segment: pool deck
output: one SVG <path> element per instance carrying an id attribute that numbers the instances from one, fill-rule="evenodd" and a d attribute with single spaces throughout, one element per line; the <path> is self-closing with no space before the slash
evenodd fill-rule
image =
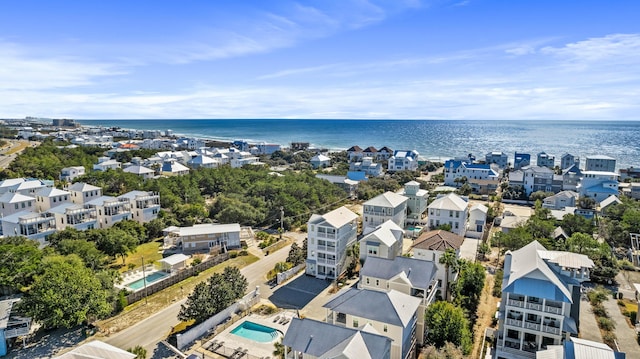
<path id="1" fill-rule="evenodd" d="M 139 280 L 143 278 L 143 271 L 140 269 L 132 271 L 123 273 L 122 276 L 122 283 L 115 284 L 115 287 L 119 289 L 126 289 L 132 291 L 137 291 L 141 289 L 134 289 L 127 287 L 130 284 Z M 162 272 L 167 278 L 170 274 L 154 269 L 145 269 L 144 273 L 147 277 L 152 274 L 158 272 Z M 148 282 L 147 285 L 157 282 L 157 280 L 153 282 Z"/>
<path id="2" fill-rule="evenodd" d="M 263 316 L 255 314 L 251 314 L 240 319 L 235 323 L 210 340 L 209 340 L 197 351 L 221 354 L 227 356 L 235 352 L 244 352 L 254 357 L 260 358 L 273 356 L 274 346 L 274 342 L 281 341 L 289 326 L 292 318 L 297 316 L 295 312 L 287 311 L 283 311 L 269 316 Z M 231 331 L 246 321 L 248 321 L 275 329 L 281 333 L 277 340 L 267 343 L 260 343 L 231 333 Z"/>

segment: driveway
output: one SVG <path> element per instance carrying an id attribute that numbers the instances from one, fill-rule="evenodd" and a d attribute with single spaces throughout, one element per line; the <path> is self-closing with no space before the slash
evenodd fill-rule
<path id="1" fill-rule="evenodd" d="M 268 298 L 276 307 L 291 309 L 301 309 L 305 307 L 317 296 L 331 285 L 331 281 L 319 279 L 302 274 L 286 282 L 275 290 L 272 295 Z"/>

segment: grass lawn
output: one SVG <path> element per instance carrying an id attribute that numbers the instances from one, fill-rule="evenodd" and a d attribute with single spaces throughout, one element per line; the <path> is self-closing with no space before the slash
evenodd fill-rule
<path id="1" fill-rule="evenodd" d="M 144 258 L 145 265 L 152 263 L 155 261 L 162 259 L 162 255 L 159 249 L 162 244 L 161 241 L 154 241 L 139 245 L 135 252 L 131 253 L 125 257 L 125 263 L 126 264 L 122 265 L 122 261 L 120 257 L 116 258 L 112 264 L 112 267 L 118 267 L 119 272 L 124 272 L 128 270 L 129 263 L 135 264 L 135 267 L 138 268 L 142 266 L 142 258 Z"/>
<path id="2" fill-rule="evenodd" d="M 102 330 L 111 333 L 119 331 L 128 327 L 153 314 L 175 302 L 184 298 L 192 291 L 196 284 L 205 281 L 214 273 L 220 273 L 228 266 L 234 266 L 242 268 L 259 260 L 259 258 L 253 255 L 235 257 L 219 264 L 200 273 L 199 275 L 188 278 L 183 281 L 154 294 L 148 297 L 146 305 L 144 299 L 128 306 L 122 312 L 111 318 L 96 323 Z M 145 263 L 148 261 L 145 256 Z"/>
<path id="3" fill-rule="evenodd" d="M 19 141 L 16 147 L 15 147 L 11 149 L 6 152 L 6 155 L 10 155 L 21 151 L 28 147 L 29 147 L 29 142 L 25 141 Z"/>

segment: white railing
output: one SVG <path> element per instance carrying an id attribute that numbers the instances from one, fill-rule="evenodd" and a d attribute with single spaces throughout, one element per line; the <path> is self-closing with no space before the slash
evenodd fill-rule
<path id="1" fill-rule="evenodd" d="M 551 306 L 545 306 L 544 310 L 545 312 L 554 314 L 558 314 L 558 315 L 562 313 L 562 308 L 555 307 Z"/>
<path id="2" fill-rule="evenodd" d="M 533 303 L 527 303 L 527 308 L 530 309 L 538 311 L 540 311 L 542 310 L 542 306 L 541 304 Z"/>
<path id="3" fill-rule="evenodd" d="M 515 300 L 511 299 L 508 300 L 508 304 L 509 306 L 520 307 L 520 308 L 524 307 L 524 301 Z"/>
<path id="4" fill-rule="evenodd" d="M 530 322 L 525 321 L 525 328 L 528 329 L 539 331 L 540 329 L 541 325 L 536 323 Z"/>
<path id="5" fill-rule="evenodd" d="M 509 325 L 518 327 L 522 327 L 522 320 L 513 319 L 511 318 L 507 318 L 506 320 L 506 324 Z"/>
<path id="6" fill-rule="evenodd" d="M 545 325 L 543 327 L 543 331 L 549 333 L 556 335 L 559 335 L 560 333 L 560 329 L 558 328 Z"/>

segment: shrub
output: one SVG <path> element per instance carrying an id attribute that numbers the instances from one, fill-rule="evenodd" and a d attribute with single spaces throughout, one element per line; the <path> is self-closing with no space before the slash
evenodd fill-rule
<path id="1" fill-rule="evenodd" d="M 599 317 L 601 318 L 598 318 L 598 325 L 602 330 L 607 331 L 611 331 L 615 329 L 615 324 L 611 319 L 603 317 Z"/>
<path id="2" fill-rule="evenodd" d="M 593 291 L 588 292 L 587 296 L 591 304 L 594 306 L 598 305 L 604 301 L 608 299 L 606 298 L 610 295 L 610 291 L 601 286 L 597 286 Z"/>
<path id="3" fill-rule="evenodd" d="M 248 254 L 249 254 L 247 250 L 241 250 L 238 254 L 241 256 L 248 256 Z"/>
<path id="4" fill-rule="evenodd" d="M 229 254 L 229 258 L 236 258 L 238 255 L 238 251 L 230 251 Z"/>
<path id="5" fill-rule="evenodd" d="M 503 273 L 503 270 L 499 269 L 501 270 L 496 271 L 496 273 L 494 279 L 494 286 L 492 291 L 492 295 L 495 297 L 500 298 L 501 296 L 501 289 Z"/>
<path id="6" fill-rule="evenodd" d="M 608 318 L 608 315 L 604 307 L 600 304 L 593 306 L 592 310 L 595 315 L 599 317 Z"/>
<path id="7" fill-rule="evenodd" d="M 630 319 L 631 323 L 634 324 L 636 323 L 637 317 L 637 312 L 635 311 L 629 311 L 627 314 Z"/>
<path id="8" fill-rule="evenodd" d="M 605 332 L 603 335 L 603 339 L 604 343 L 608 345 L 613 348 L 615 344 L 614 342 L 617 338 L 616 335 L 612 332 Z"/>

